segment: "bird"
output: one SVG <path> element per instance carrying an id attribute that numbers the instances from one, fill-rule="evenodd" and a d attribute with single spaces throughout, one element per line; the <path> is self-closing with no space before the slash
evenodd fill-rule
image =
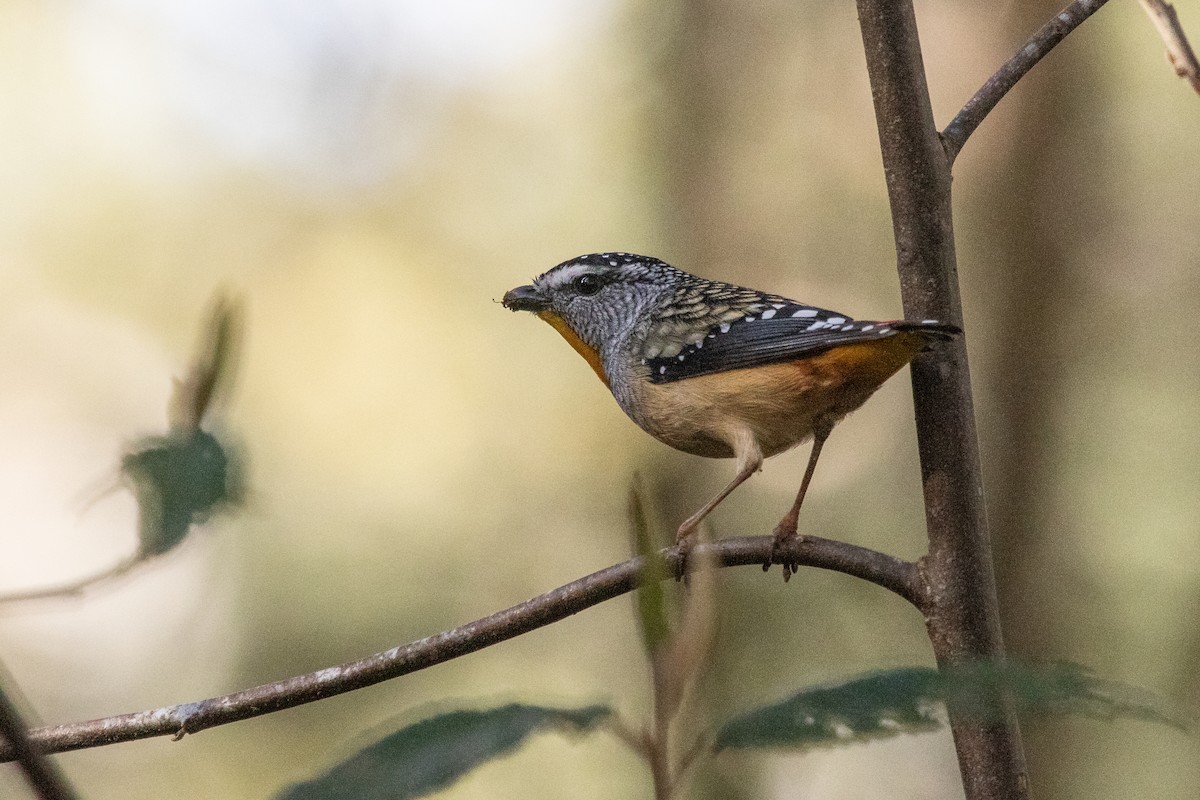
<path id="1" fill-rule="evenodd" d="M 506 293 L 501 302 L 509 310 L 531 312 L 552 326 L 592 368 L 627 416 L 647 433 L 675 449 L 698 456 L 735 459 L 735 473 L 729 483 L 679 525 L 675 541 L 684 557 L 694 542 L 696 530 L 709 513 L 762 466 L 764 460 L 812 439 L 811 451 L 795 500 L 773 531 L 773 549 L 763 568 L 780 561 L 786 581 L 797 568 L 781 556 L 785 543 L 797 537 L 798 517 L 823 447 L 835 424 L 862 405 L 886 380 L 935 343 L 962 334 L 958 326 L 937 320 L 859 321 L 844 314 L 745 287 L 695 276 L 656 258 L 624 252 L 590 253 L 565 261 Z"/>

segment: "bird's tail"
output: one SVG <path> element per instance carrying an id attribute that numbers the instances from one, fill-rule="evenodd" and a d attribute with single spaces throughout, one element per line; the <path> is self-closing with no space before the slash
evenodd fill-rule
<path id="1" fill-rule="evenodd" d="M 929 335 L 931 339 L 950 340 L 960 335 L 964 332 L 959 326 L 934 320 L 913 321 L 909 320 L 899 320 L 888 323 L 893 329 L 900 331 L 913 331 Z"/>

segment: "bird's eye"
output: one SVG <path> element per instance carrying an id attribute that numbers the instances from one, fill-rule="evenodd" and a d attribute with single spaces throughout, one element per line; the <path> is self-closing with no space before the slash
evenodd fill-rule
<path id="1" fill-rule="evenodd" d="M 596 293 L 600 290 L 602 284 L 600 278 L 596 275 L 592 273 L 585 273 L 576 278 L 573 282 L 574 288 L 579 295 L 592 295 Z"/>

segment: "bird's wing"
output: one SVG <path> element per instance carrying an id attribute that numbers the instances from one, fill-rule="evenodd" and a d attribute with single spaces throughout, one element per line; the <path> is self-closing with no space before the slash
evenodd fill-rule
<path id="1" fill-rule="evenodd" d="M 757 304 L 753 310 L 713 325 L 701 337 L 698 332 L 674 346 L 643 352 L 643 362 L 649 369 L 649 380 L 654 383 L 667 383 L 702 375 L 790 360 L 825 351 L 841 345 L 877 340 L 907 331 L 920 330 L 937 337 L 949 337 L 959 332 L 958 328 L 931 320 L 921 322 L 901 321 L 883 322 L 854 320 L 836 312 L 770 297 L 774 302 Z"/>

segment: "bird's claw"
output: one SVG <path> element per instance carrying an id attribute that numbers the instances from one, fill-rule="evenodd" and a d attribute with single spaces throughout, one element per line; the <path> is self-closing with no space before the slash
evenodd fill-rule
<path id="1" fill-rule="evenodd" d="M 771 552 L 763 564 L 763 571 L 767 572 L 772 564 L 778 562 L 781 566 L 783 577 L 785 584 L 798 570 L 799 563 L 793 558 L 787 558 L 784 552 L 787 545 L 800 542 L 804 540 L 794 529 L 788 530 L 782 530 L 777 527 L 775 531 Z"/>

